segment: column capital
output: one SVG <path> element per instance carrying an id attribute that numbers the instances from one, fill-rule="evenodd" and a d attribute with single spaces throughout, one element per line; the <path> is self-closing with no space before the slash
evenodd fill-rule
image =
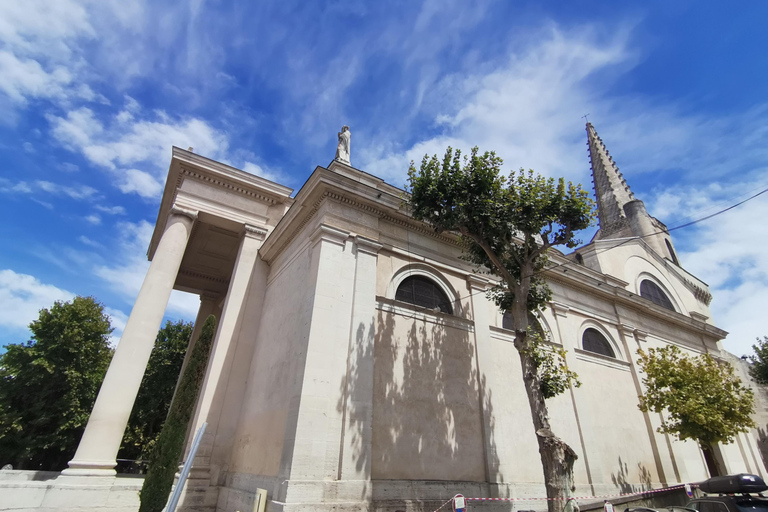
<path id="1" fill-rule="evenodd" d="M 269 232 L 266 229 L 252 225 L 248 224 L 244 224 L 243 229 L 243 236 L 260 240 L 264 240 Z"/>
<path id="2" fill-rule="evenodd" d="M 570 307 L 564 304 L 559 303 L 555 302 L 551 302 L 550 305 L 552 309 L 554 314 L 557 316 L 567 317 Z"/>
<path id="3" fill-rule="evenodd" d="M 198 211 L 186 208 L 180 206 L 176 203 L 174 203 L 169 210 L 169 215 L 180 215 L 185 216 L 195 221 L 198 216 Z"/>
<path id="4" fill-rule="evenodd" d="M 355 238 L 355 244 L 357 251 L 376 256 L 383 246 L 383 245 L 371 239 L 357 235 Z"/>
<path id="5" fill-rule="evenodd" d="M 348 231 L 344 231 L 324 224 L 317 227 L 310 237 L 312 244 L 316 244 L 320 241 L 327 241 L 339 245 L 344 245 L 350 234 Z"/>
<path id="6" fill-rule="evenodd" d="M 469 274 L 466 278 L 468 285 L 471 290 L 486 291 L 492 287 L 492 283 L 486 278 L 479 276 L 475 274 Z"/>

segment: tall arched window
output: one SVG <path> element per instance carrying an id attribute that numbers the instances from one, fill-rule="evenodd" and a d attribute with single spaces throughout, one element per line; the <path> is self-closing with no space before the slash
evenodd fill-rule
<path id="1" fill-rule="evenodd" d="M 415 275 L 405 278 L 399 285 L 394 299 L 430 309 L 437 309 L 444 313 L 453 314 L 451 303 L 445 293 L 435 282 L 428 278 L 420 275 Z"/>
<path id="2" fill-rule="evenodd" d="M 609 341 L 605 337 L 605 336 L 596 329 L 592 328 L 588 328 L 583 332 L 582 345 L 583 350 L 610 357 L 615 358 L 615 353 Z"/>
<path id="3" fill-rule="evenodd" d="M 673 304 L 661 288 L 651 280 L 645 279 L 640 283 L 640 295 L 660 306 L 675 312 Z"/>

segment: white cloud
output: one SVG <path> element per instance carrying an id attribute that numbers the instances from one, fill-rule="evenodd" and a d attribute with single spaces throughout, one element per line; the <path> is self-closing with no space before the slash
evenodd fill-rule
<path id="1" fill-rule="evenodd" d="M 85 216 L 84 219 L 88 222 L 94 225 L 100 225 L 101 223 L 101 217 L 97 215 L 93 214 L 91 215 Z"/>
<path id="2" fill-rule="evenodd" d="M 83 235 L 82 235 L 78 237 L 78 240 L 85 245 L 95 248 L 103 248 L 102 244 L 91 239 Z"/>
<path id="3" fill-rule="evenodd" d="M 111 325 L 114 329 L 110 337 L 109 343 L 115 349 L 121 337 L 128 319 L 128 315 L 121 311 L 110 307 L 105 307 L 105 313 L 109 316 Z"/>
<path id="4" fill-rule="evenodd" d="M 40 309 L 49 307 L 57 300 L 70 300 L 74 297 L 73 293 L 48 284 L 43 283 L 33 276 L 26 274 L 17 273 L 10 269 L 0 270 L 0 326 L 12 329 L 26 329 L 29 323 L 38 318 Z"/>
<path id="5" fill-rule="evenodd" d="M 223 159 L 229 146 L 227 136 L 200 119 L 175 119 L 162 112 L 155 112 L 156 120 L 134 120 L 132 116 L 105 126 L 89 108 L 83 107 L 67 113 L 65 117 L 49 114 L 47 118 L 51 124 L 53 137 L 70 150 L 80 152 L 92 163 L 112 172 L 117 187 L 124 193 L 135 193 L 146 198 L 157 198 L 162 191 L 162 185 L 170 158 L 170 148 L 175 145 L 181 147 L 195 146 L 197 152 L 209 157 Z M 131 110 L 138 113 L 138 106 L 131 104 Z M 141 164 L 144 170 L 133 167 Z"/>
<path id="6" fill-rule="evenodd" d="M 34 153 L 35 151 L 34 145 L 33 144 L 29 142 L 25 142 L 22 146 L 25 152 L 30 153 Z"/>
<path id="7" fill-rule="evenodd" d="M 119 205 L 111 206 L 95 205 L 94 208 L 99 211 L 106 214 L 111 215 L 125 215 L 126 211 L 124 207 Z"/>
<path id="8" fill-rule="evenodd" d="M 768 302 L 768 254 L 761 243 L 748 243 L 768 239 L 768 224 L 754 221 L 768 217 L 768 202 L 763 195 L 718 216 L 672 234 L 677 242 L 680 261 L 685 269 L 709 284 L 714 298 L 710 306 L 714 323 L 730 333 L 723 342 L 724 348 L 739 356 L 751 353 L 755 338 L 768 334 L 768 327 L 760 309 Z M 653 208 L 674 208 L 679 218 L 690 219 L 704 217 L 750 196 L 768 185 L 768 169 L 752 181 L 728 185 L 714 184 L 682 190 L 667 190 L 657 196 Z M 681 241 L 686 248 L 681 250 Z"/>
<path id="9" fill-rule="evenodd" d="M 151 175 L 143 171 L 136 169 L 129 169 L 119 172 L 117 187 L 123 192 L 128 193 L 134 192 L 142 197 L 149 198 L 153 198 L 159 196 L 164 185 Z"/>
<path id="10" fill-rule="evenodd" d="M 408 160 L 420 161 L 425 153 L 442 155 L 447 145 L 467 151 L 476 144 L 483 150 L 494 150 L 505 159 L 508 168 L 527 167 L 552 175 L 574 175 L 573 162 L 583 162 L 586 169 L 582 115 L 593 105 L 606 86 L 596 86 L 591 79 L 595 74 L 625 63 L 634 59 L 626 46 L 627 30 L 617 30 L 614 39 L 602 40 L 588 27 L 580 27 L 578 31 L 563 32 L 555 28 L 549 28 L 531 39 L 541 42 L 514 49 L 507 60 L 500 66 L 483 74 L 446 76 L 434 85 L 433 100 L 423 106 L 433 118 L 438 131 L 433 137 L 419 139 L 408 148 L 399 148 L 385 142 L 364 151 L 361 156 L 364 169 L 399 186 L 405 182 Z"/>
<path id="11" fill-rule="evenodd" d="M 249 161 L 246 161 L 243 165 L 242 170 L 271 181 L 278 183 L 283 183 L 287 180 L 287 176 L 280 172 L 276 172 L 264 167 Z"/>

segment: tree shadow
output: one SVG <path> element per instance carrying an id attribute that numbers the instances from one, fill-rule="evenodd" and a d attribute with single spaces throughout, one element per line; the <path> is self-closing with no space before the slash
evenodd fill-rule
<path id="1" fill-rule="evenodd" d="M 641 463 L 637 463 L 637 468 L 640 482 L 637 484 L 630 483 L 629 478 L 628 464 L 619 457 L 618 462 L 619 467 L 618 472 L 611 474 L 611 479 L 614 485 L 619 489 L 622 494 L 628 494 L 648 491 L 652 489 L 652 477 L 650 471 Z"/>
<path id="2" fill-rule="evenodd" d="M 768 423 L 765 429 L 759 426 L 757 429 L 758 436 L 757 437 L 757 445 L 763 462 L 766 468 L 768 468 L 768 432 L 765 430 L 768 429 Z"/>
<path id="3" fill-rule="evenodd" d="M 479 375 L 472 323 L 458 317 L 414 306 L 403 312 L 408 305 L 398 302 L 398 312 L 379 309 L 375 325 L 359 324 L 355 331 L 354 346 L 350 348 L 347 377 L 341 384 L 342 391 L 336 408 L 345 416 L 345 446 L 352 446 L 352 456 L 358 473 L 368 470 L 372 480 L 384 484 L 388 481 L 498 482 L 502 480 L 494 438 L 492 392 L 486 392 L 486 378 Z"/>

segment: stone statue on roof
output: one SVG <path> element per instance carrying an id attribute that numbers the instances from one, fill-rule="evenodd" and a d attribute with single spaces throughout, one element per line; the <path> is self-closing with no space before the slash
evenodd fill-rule
<path id="1" fill-rule="evenodd" d="M 351 136 L 348 125 L 343 125 L 341 132 L 338 132 L 338 143 L 335 160 L 339 161 L 348 165 L 350 165 L 350 142 Z"/>

